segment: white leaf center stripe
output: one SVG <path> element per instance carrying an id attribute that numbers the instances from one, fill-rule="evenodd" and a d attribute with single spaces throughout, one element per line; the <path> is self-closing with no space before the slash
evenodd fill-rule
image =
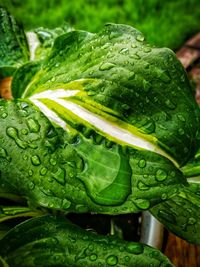
<path id="1" fill-rule="evenodd" d="M 95 114 L 81 106 L 69 100 L 61 99 L 68 97 L 76 95 L 80 90 L 70 90 L 58 89 L 56 90 L 49 90 L 33 95 L 30 99 L 35 105 L 39 107 L 42 112 L 51 120 L 66 130 L 67 126 L 64 120 L 59 117 L 59 114 L 57 114 L 44 104 L 38 99 L 49 99 L 53 101 L 76 115 L 82 120 L 85 121 L 97 129 L 103 134 L 108 135 L 115 140 L 119 140 L 119 142 L 122 142 L 130 146 L 135 148 L 148 150 L 154 152 L 163 156 L 167 158 L 173 162 L 177 166 L 178 166 L 177 162 L 169 155 L 163 150 L 155 144 L 145 139 L 140 136 L 135 135 L 123 128 L 118 125 L 111 123 L 107 120 L 96 114 Z"/>

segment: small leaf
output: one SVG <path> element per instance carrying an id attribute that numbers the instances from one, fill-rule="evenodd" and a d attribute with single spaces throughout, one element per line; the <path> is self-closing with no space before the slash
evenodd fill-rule
<path id="1" fill-rule="evenodd" d="M 183 239 L 191 243 L 200 245 L 200 183 L 196 184 L 190 183 L 189 187 L 182 189 L 179 194 L 164 202 L 157 205 L 150 210 L 153 215 L 160 221 L 164 224 L 166 228 Z"/>
<path id="2" fill-rule="evenodd" d="M 29 60 L 29 51 L 27 41 L 22 26 L 18 24 L 12 16 L 4 8 L 0 8 L 0 64 L 0 79 L 4 78 L 5 77 L 12 76 L 13 73 L 16 69 Z"/>
<path id="3" fill-rule="evenodd" d="M 113 237 L 97 235 L 82 229 L 74 225 L 69 221 L 61 217 L 44 216 L 26 221 L 12 229 L 8 234 L 1 239 L 0 256 L 9 266 L 31 267 L 36 266 L 64 266 L 85 266 L 89 267 L 100 266 L 116 266 L 120 267 L 125 266 L 133 266 L 142 267 L 151 265 L 155 267 L 169 267 L 173 265 L 170 262 L 160 251 L 145 245 L 133 242 L 128 242 L 113 238 Z"/>

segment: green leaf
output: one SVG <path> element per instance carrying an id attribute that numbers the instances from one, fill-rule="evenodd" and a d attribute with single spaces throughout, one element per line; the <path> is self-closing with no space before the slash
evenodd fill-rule
<path id="1" fill-rule="evenodd" d="M 42 59 L 46 57 L 51 49 L 54 43 L 54 40 L 59 36 L 65 33 L 72 31 L 74 29 L 68 24 L 66 23 L 59 27 L 52 29 L 45 28 L 41 27 L 37 28 L 32 31 L 26 33 L 30 49 L 30 59 L 33 60 Z"/>
<path id="2" fill-rule="evenodd" d="M 52 50 L 47 58 L 40 62 L 40 69 L 32 77 L 22 90 L 18 91 L 17 85 L 21 83 L 21 79 L 15 76 L 16 81 L 13 90 L 14 97 L 30 98 L 33 103 L 38 106 L 43 113 L 53 121 L 62 127 L 66 124 L 82 124 L 86 127 L 90 127 L 112 141 L 126 143 L 134 147 L 138 147 L 154 151 L 168 158 L 176 164 L 184 164 L 194 153 L 198 142 L 196 138 L 199 126 L 199 109 L 196 103 L 188 80 L 185 71 L 170 49 L 150 47 L 144 40 L 142 34 L 130 26 L 122 25 L 108 24 L 100 33 L 94 34 L 82 31 L 74 31 L 61 35 L 56 39 Z M 117 137 L 113 134 L 117 131 L 106 131 L 109 123 L 121 130 Z M 140 146 L 137 141 L 132 141 L 136 137 L 144 141 L 145 146 Z M 101 126 L 100 122 L 96 123 L 98 119 L 102 121 L 106 119 L 106 127 Z M 50 116 L 50 111 L 54 111 L 58 117 Z M 128 139 L 124 138 L 128 133 Z"/>
<path id="3" fill-rule="evenodd" d="M 141 267 L 148 266 L 151 264 L 156 267 L 168 267 L 172 266 L 168 259 L 159 251 L 145 245 L 133 242 L 127 242 L 107 236 L 101 236 L 85 230 L 83 230 L 73 224 L 69 221 L 61 217 L 44 216 L 42 217 L 28 220 L 12 229 L 1 241 L 0 254 L 1 258 L 6 262 L 8 266 L 27 266 L 72 266 L 76 267 L 83 266 L 91 267 L 100 266 L 116 266 L 120 267 L 125 266 L 136 266 Z"/>
<path id="4" fill-rule="evenodd" d="M 188 161 L 187 164 L 182 167 L 181 170 L 184 174 L 186 177 L 190 179 L 190 178 L 197 179 L 198 181 L 198 176 L 200 176 L 200 150 L 199 148 L 193 158 Z"/>
<path id="5" fill-rule="evenodd" d="M 14 71 L 23 64 L 29 60 L 29 50 L 25 34 L 21 25 L 17 23 L 13 17 L 3 8 L 0 8 L 0 64 L 0 79 L 8 76 L 12 76 Z"/>
<path id="6" fill-rule="evenodd" d="M 54 128 L 48 119 L 30 103 L 20 100 L 7 101 L 0 100 L 0 121 L 1 127 L 0 138 L 1 142 L 0 149 L 0 168 L 1 172 L 0 185 L 0 195 L 9 196 L 8 193 L 25 197 L 32 206 L 39 206 L 70 211 L 83 212 L 89 211 L 103 213 L 116 214 L 134 212 L 147 209 L 174 195 L 186 182 L 181 172 L 167 159 L 155 153 L 144 150 L 138 150 L 111 142 L 94 131 L 89 133 L 83 129 L 69 133 L 60 128 Z"/>
<path id="7" fill-rule="evenodd" d="M 166 201 L 155 206 L 150 210 L 153 215 L 166 226 L 166 228 L 177 235 L 183 239 L 187 240 L 189 242 L 200 245 L 200 183 L 196 184 L 190 183 L 189 187 L 185 188 L 177 195 Z"/>
<path id="8" fill-rule="evenodd" d="M 17 206 L 0 206 L 0 223 L 7 220 L 16 218 L 21 217 L 32 217 L 42 215 L 42 212 L 35 210 L 31 210 L 31 209 L 27 207 Z"/>

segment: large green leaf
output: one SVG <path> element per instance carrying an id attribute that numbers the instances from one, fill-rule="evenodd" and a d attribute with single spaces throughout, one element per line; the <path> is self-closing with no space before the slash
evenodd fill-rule
<path id="1" fill-rule="evenodd" d="M 10 231 L 1 240 L 0 254 L 2 262 L 7 266 L 23 266 L 27 267 L 36 266 L 61 266 L 71 266 L 75 267 L 84 266 L 90 267 L 105 266 L 103 267 L 116 266 L 120 267 L 127 266 L 133 266 L 142 267 L 151 265 L 155 267 L 168 267 L 172 266 L 168 259 L 159 251 L 147 246 L 133 242 L 127 242 L 107 236 L 107 237 L 94 234 L 94 233 L 83 230 L 61 217 L 45 216 L 29 220 L 17 226 Z"/>
<path id="2" fill-rule="evenodd" d="M 63 127 L 64 123 L 76 125 L 82 124 L 99 132 L 104 136 L 113 141 L 124 142 L 134 147 L 141 147 L 137 140 L 133 142 L 126 138 L 126 134 L 138 137 L 147 143 L 148 149 L 163 155 L 173 161 L 176 165 L 185 163 L 195 151 L 197 143 L 196 138 L 199 126 L 199 110 L 193 96 L 185 71 L 171 50 L 164 48 L 154 48 L 145 43 L 142 34 L 130 26 L 109 24 L 100 33 L 96 34 L 80 31 L 73 31 L 56 38 L 51 54 L 44 60 L 39 63 L 39 70 L 34 73 L 28 84 L 24 84 L 24 89 L 20 84 L 24 82 L 21 80 L 22 72 L 14 77 L 13 94 L 15 98 L 21 97 L 30 99 L 36 105 L 49 117 L 47 110 L 53 110 L 61 120 L 51 116 L 52 120 Z M 122 130 L 118 136 L 114 135 L 117 129 L 106 131 L 108 123 L 116 126 Z M 102 127 L 96 118 L 100 120 L 107 119 L 107 124 Z M 23 70 L 25 76 L 30 70 L 29 66 Z"/>
<path id="3" fill-rule="evenodd" d="M 157 205 L 150 210 L 153 215 L 159 220 L 171 231 L 182 238 L 192 243 L 200 245 L 200 183 L 190 183 L 189 187 L 185 188 L 179 194 L 164 202 Z"/>
<path id="4" fill-rule="evenodd" d="M 0 123 L 1 127 L 0 138 L 0 168 L 1 172 L 0 185 L 0 196 L 9 196 L 9 194 L 16 194 L 26 198 L 31 205 L 80 212 L 92 211 L 94 212 L 115 214 L 133 212 L 147 209 L 176 194 L 186 181 L 180 171 L 166 158 L 156 153 L 145 150 L 137 150 L 127 146 L 113 143 L 95 132 L 87 129 L 68 133 L 61 128 L 55 128 L 47 118 L 34 106 L 30 103 L 18 100 L 8 101 L 0 100 Z"/>
<path id="5" fill-rule="evenodd" d="M 9 76 L 11 76 L 15 70 L 17 68 L 29 60 L 29 50 L 24 31 L 22 25 L 19 25 L 15 20 L 5 9 L 1 8 L 0 9 L 0 79 Z"/>

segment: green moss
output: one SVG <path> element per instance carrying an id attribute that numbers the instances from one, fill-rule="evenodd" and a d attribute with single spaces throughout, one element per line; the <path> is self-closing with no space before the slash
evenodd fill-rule
<path id="1" fill-rule="evenodd" d="M 147 1 L 143 0 L 109 0 L 105 1 L 85 0 L 70 1 L 60 0 L 34 0 L 30 1 L 26 0 L 0 0 L 0 5 L 6 6 L 18 20 L 21 20 L 27 29 L 29 29 L 40 26 L 51 27 L 59 26 L 64 21 L 68 22 L 77 29 L 81 29 L 94 32 L 98 31 L 102 28 L 104 24 L 108 22 L 128 24 L 141 30 L 147 38 L 149 42 L 158 46 L 167 46 L 173 49 L 177 48 L 190 36 L 200 29 L 199 19 L 200 15 L 200 0 L 169 0 L 165 1 L 155 0 L 151 0 Z"/>

